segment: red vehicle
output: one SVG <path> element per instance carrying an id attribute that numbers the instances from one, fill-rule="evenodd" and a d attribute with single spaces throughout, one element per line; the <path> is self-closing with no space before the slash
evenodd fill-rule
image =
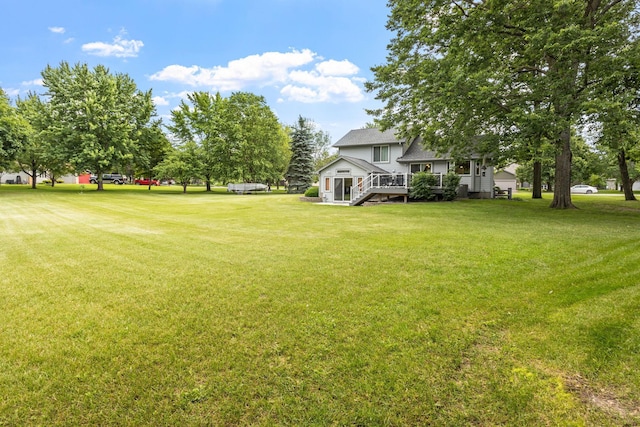
<path id="1" fill-rule="evenodd" d="M 134 184 L 139 185 L 146 185 L 146 186 L 150 185 L 157 186 L 159 185 L 159 181 L 154 179 L 144 178 L 140 179 L 136 179 L 134 182 Z"/>

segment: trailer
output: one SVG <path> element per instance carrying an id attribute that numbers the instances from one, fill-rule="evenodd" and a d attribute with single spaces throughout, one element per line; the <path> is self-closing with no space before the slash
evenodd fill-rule
<path id="1" fill-rule="evenodd" d="M 229 183 L 227 189 L 228 192 L 233 192 L 237 194 L 251 194 L 252 192 L 263 191 L 268 191 L 268 186 L 264 184 L 260 183 Z"/>

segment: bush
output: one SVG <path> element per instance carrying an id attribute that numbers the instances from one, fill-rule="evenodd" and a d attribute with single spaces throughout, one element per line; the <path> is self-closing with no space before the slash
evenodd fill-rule
<path id="1" fill-rule="evenodd" d="M 305 197 L 319 197 L 319 189 L 318 187 L 312 186 L 307 189 L 304 194 Z"/>
<path id="2" fill-rule="evenodd" d="M 433 192 L 432 187 L 436 185 L 438 180 L 436 176 L 431 173 L 425 172 L 421 172 L 414 174 L 411 183 L 411 188 L 409 196 L 413 199 L 420 200 L 434 200 L 436 196 Z"/>
<path id="3" fill-rule="evenodd" d="M 461 177 L 453 172 L 448 172 L 443 178 L 443 199 L 446 201 L 452 201 L 457 197 L 458 189 L 460 183 Z"/>

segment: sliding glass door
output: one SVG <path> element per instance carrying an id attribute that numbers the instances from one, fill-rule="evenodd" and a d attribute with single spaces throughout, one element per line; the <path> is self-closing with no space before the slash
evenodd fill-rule
<path id="1" fill-rule="evenodd" d="M 347 201 L 351 201 L 351 188 L 353 184 L 353 178 L 334 178 L 334 202 Z"/>

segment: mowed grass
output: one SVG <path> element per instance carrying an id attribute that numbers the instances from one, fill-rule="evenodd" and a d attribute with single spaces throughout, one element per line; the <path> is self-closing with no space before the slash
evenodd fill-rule
<path id="1" fill-rule="evenodd" d="M 543 200 L 468 200 L 451 203 L 388 204 L 354 208 L 303 203 L 295 196 L 283 194 L 236 195 L 192 189 L 185 195 L 177 188 L 111 187 L 100 193 L 73 185 L 33 189 L 0 186 L 0 425 L 610 425 L 639 425 L 640 421 L 640 206 L 617 195 L 574 196 L 580 210 L 549 210 L 550 196 Z"/>

